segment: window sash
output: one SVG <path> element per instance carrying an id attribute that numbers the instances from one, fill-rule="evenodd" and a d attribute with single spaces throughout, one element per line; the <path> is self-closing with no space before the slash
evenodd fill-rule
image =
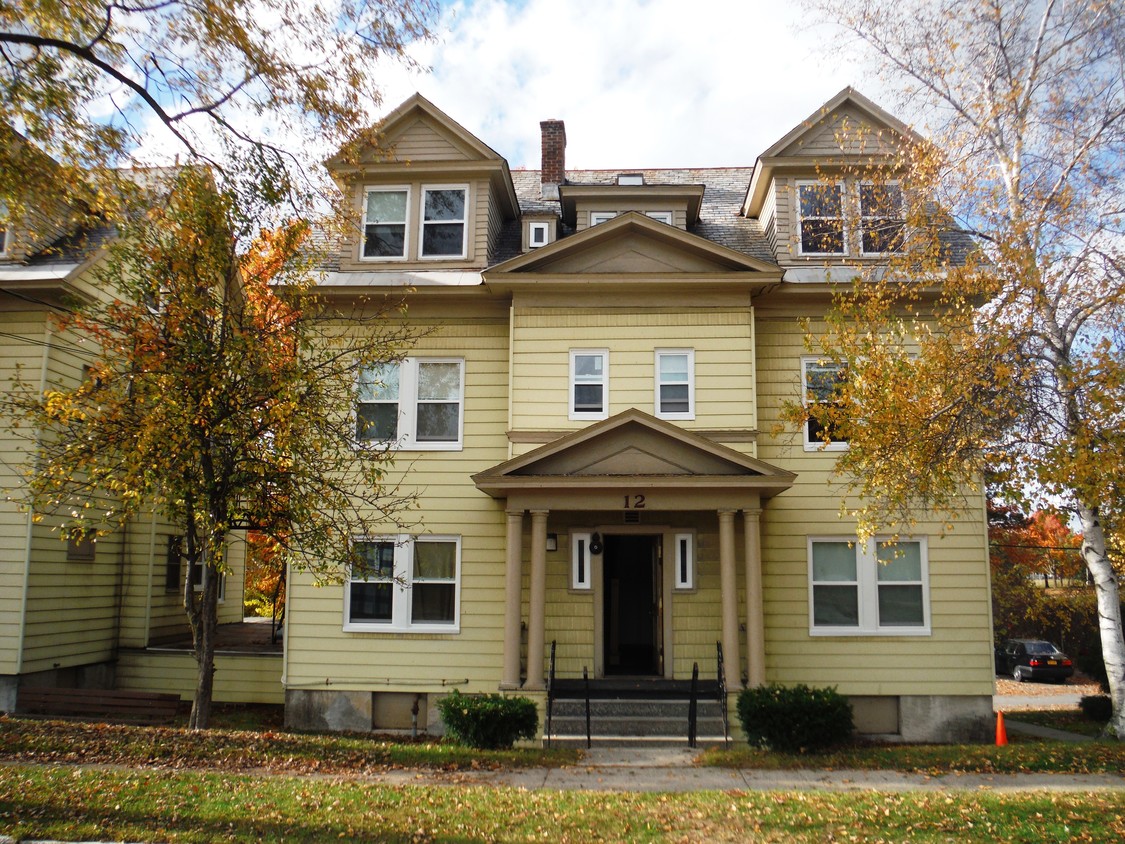
<path id="1" fill-rule="evenodd" d="M 570 350 L 569 419 L 605 419 L 608 414 L 608 350 Z"/>
<path id="2" fill-rule="evenodd" d="M 448 358 L 407 358 L 400 362 L 382 365 L 361 372 L 358 380 L 355 410 L 356 438 L 358 443 L 390 443 L 401 449 L 460 449 L 463 434 L 464 360 Z"/>
<path id="3" fill-rule="evenodd" d="M 406 257 L 407 243 L 407 222 L 409 210 L 409 190 L 405 187 L 367 188 L 364 197 L 364 237 L 361 256 L 366 259 L 402 259 Z"/>
<path id="4" fill-rule="evenodd" d="M 465 256 L 466 244 L 468 189 L 463 186 L 430 186 L 422 188 L 421 248 L 421 258 L 460 258 Z"/>
<path id="5" fill-rule="evenodd" d="M 806 255 L 842 255 L 846 250 L 843 183 L 806 182 L 797 184 L 798 194 L 798 220 L 800 243 L 800 253 Z"/>
<path id="6" fill-rule="evenodd" d="M 818 358 L 806 357 L 801 359 L 802 399 L 806 407 L 820 403 L 832 403 L 835 382 L 841 380 L 844 370 L 843 366 Z M 829 427 L 829 438 L 827 443 L 823 437 L 825 426 L 816 419 L 810 418 L 805 422 L 803 431 L 804 447 L 805 451 L 837 451 L 846 450 L 848 446 L 847 440 Z"/>
<path id="7" fill-rule="evenodd" d="M 859 187 L 861 249 L 863 254 L 874 255 L 902 252 L 905 232 L 905 220 L 903 216 L 903 196 L 899 182 L 862 182 Z"/>
<path id="8" fill-rule="evenodd" d="M 656 350 L 655 356 L 656 402 L 655 413 L 659 418 L 672 419 L 694 419 L 694 351 L 689 349 L 683 350 Z"/>
<path id="9" fill-rule="evenodd" d="M 809 562 L 809 607 L 810 633 L 817 635 L 929 635 L 929 607 L 927 550 L 925 537 L 901 539 L 891 545 L 885 536 L 861 545 L 852 538 L 810 538 L 808 550 Z"/>
<path id="10" fill-rule="evenodd" d="M 358 539 L 353 544 L 359 559 L 353 562 L 345 588 L 344 630 L 382 630 L 432 632 L 456 632 L 459 628 L 460 538 L 453 536 L 401 536 Z"/>
<path id="11" fill-rule="evenodd" d="M 609 221 L 616 217 L 618 212 L 614 211 L 591 211 L 589 215 L 589 223 L 590 227 Z"/>

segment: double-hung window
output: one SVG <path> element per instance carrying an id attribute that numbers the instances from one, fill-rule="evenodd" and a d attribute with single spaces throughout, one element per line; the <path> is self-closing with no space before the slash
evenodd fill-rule
<path id="1" fill-rule="evenodd" d="M 421 247 L 421 258 L 460 258 L 466 255 L 466 219 L 468 189 L 463 186 L 435 186 L 422 188 Z"/>
<path id="2" fill-rule="evenodd" d="M 362 257 L 377 259 L 401 259 L 407 256 L 407 228 L 409 192 L 405 186 L 381 188 L 369 188 L 364 193 L 364 236 Z"/>
<path id="3" fill-rule="evenodd" d="M 690 349 L 677 349 L 661 350 L 655 351 L 655 363 L 656 399 L 655 414 L 658 418 L 669 419 L 694 419 L 694 351 Z"/>
<path id="4" fill-rule="evenodd" d="M 6 202 L 0 199 L 0 257 L 7 257 L 8 247 L 8 224 L 9 210 Z"/>
<path id="5" fill-rule="evenodd" d="M 460 538 L 453 536 L 404 536 L 364 538 L 353 543 L 352 561 L 345 593 L 344 629 L 353 630 L 406 630 L 422 632 L 457 632 L 459 620 Z"/>
<path id="6" fill-rule="evenodd" d="M 923 635 L 929 633 L 927 542 L 925 538 L 891 541 L 878 538 L 863 545 L 857 543 L 854 538 L 810 538 L 808 545 L 810 588 L 809 597 L 810 631 L 818 635 Z"/>
<path id="7" fill-rule="evenodd" d="M 861 245 L 863 254 L 880 254 L 901 252 L 903 246 L 904 233 L 903 200 L 901 184 L 894 182 L 864 182 L 859 185 Z"/>
<path id="8" fill-rule="evenodd" d="M 608 350 L 570 350 L 570 396 L 569 419 L 605 419 L 608 415 Z"/>
<path id="9" fill-rule="evenodd" d="M 845 250 L 843 182 L 798 182 L 797 187 L 798 195 L 800 251 L 802 255 L 843 255 Z"/>
<path id="10" fill-rule="evenodd" d="M 426 450 L 456 450 L 462 446 L 464 361 L 460 359 L 438 358 L 406 358 L 402 361 L 384 364 L 363 370 L 359 378 L 356 412 L 356 438 L 361 442 L 394 443 L 398 448 Z"/>
<path id="11" fill-rule="evenodd" d="M 602 223 L 607 222 L 617 216 L 617 211 L 591 211 L 589 215 L 589 225 L 592 227 Z"/>
<path id="12" fill-rule="evenodd" d="M 673 213 L 670 211 L 650 211 L 645 213 L 649 218 L 669 225 L 673 225 Z"/>
<path id="13" fill-rule="evenodd" d="M 802 394 L 805 405 L 810 408 L 810 414 L 815 414 L 818 406 L 823 410 L 840 407 L 838 387 L 846 376 L 844 365 L 828 360 L 807 357 L 802 359 Z M 804 426 L 804 447 L 806 451 L 823 450 L 838 451 L 847 449 L 847 440 L 830 420 L 814 418 L 810 415 Z"/>

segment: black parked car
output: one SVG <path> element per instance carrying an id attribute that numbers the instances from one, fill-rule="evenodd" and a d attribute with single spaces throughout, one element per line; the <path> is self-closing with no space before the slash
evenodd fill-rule
<path id="1" fill-rule="evenodd" d="M 997 649 L 996 664 L 998 673 L 1009 673 L 1018 683 L 1030 680 L 1046 680 L 1060 683 L 1074 674 L 1073 662 L 1052 643 L 1040 640 L 1016 639 L 1005 642 L 1003 646 Z"/>

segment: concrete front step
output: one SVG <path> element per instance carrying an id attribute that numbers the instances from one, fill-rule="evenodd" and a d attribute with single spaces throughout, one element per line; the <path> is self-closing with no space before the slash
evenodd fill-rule
<path id="1" fill-rule="evenodd" d="M 594 699 L 590 699 L 591 717 L 663 717 L 687 719 L 690 704 L 688 700 Z M 585 702 L 581 700 L 566 699 L 554 701 L 553 711 L 556 717 L 585 717 Z M 721 708 L 718 702 L 712 699 L 697 701 L 697 713 L 699 718 L 710 717 L 721 718 Z"/>
<path id="2" fill-rule="evenodd" d="M 621 735 L 591 735 L 590 742 L 593 747 L 622 747 L 683 748 L 688 746 L 687 737 L 654 736 Z M 551 746 L 575 747 L 585 748 L 588 744 L 584 733 L 580 735 L 574 734 L 555 734 L 550 739 Z M 725 746 L 726 742 L 720 734 L 697 736 L 696 746 L 700 748 Z"/>
<path id="3" fill-rule="evenodd" d="M 632 742 L 662 746 L 682 746 L 687 744 L 689 704 L 688 700 L 643 700 L 635 699 L 606 699 L 590 700 L 590 731 L 593 740 L 600 744 L 619 744 Z M 585 702 L 580 700 L 557 700 L 554 704 L 551 722 L 551 742 L 586 744 Z M 701 744 L 723 743 L 722 707 L 712 699 L 697 701 L 696 733 Z"/>

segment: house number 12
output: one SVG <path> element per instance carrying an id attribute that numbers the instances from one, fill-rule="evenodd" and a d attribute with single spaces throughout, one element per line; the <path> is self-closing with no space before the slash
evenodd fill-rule
<path id="1" fill-rule="evenodd" d="M 624 495 L 624 509 L 644 509 L 646 505 L 645 502 L 645 495 L 641 494 L 631 495 Z"/>

